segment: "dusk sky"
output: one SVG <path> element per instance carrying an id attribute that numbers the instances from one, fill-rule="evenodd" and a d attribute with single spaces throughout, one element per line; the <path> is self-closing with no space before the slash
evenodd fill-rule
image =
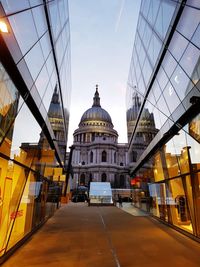
<path id="1" fill-rule="evenodd" d="M 101 107 L 105 109 L 110 115 L 114 125 L 114 129 L 118 131 L 119 137 L 118 141 L 121 143 L 127 142 L 126 121 L 126 107 L 125 103 L 126 95 L 126 87 L 135 33 L 140 5 L 140 0 L 69 0 L 69 7 L 71 35 L 71 61 L 72 83 L 70 121 L 68 140 L 68 147 L 73 143 L 73 131 L 77 128 L 83 113 L 93 105 L 93 98 L 95 91 L 95 85 L 99 84 L 99 92 L 101 100 Z"/>

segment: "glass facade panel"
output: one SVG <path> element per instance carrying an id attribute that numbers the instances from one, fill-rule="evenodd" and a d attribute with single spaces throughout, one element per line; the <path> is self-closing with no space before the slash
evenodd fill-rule
<path id="1" fill-rule="evenodd" d="M 161 94 L 161 90 L 159 85 L 157 81 L 155 79 L 153 86 L 152 87 L 152 91 L 155 97 L 156 103 L 157 101 L 160 97 Z"/>
<path id="2" fill-rule="evenodd" d="M 177 178 L 170 181 L 169 184 L 171 191 L 171 201 L 170 210 L 172 219 L 172 223 L 176 226 L 183 229 L 184 230 L 192 233 L 193 231 L 191 220 L 190 211 L 189 211 L 187 195 L 184 189 L 183 181 L 181 178 Z"/>
<path id="3" fill-rule="evenodd" d="M 51 46 L 48 34 L 47 32 L 46 35 L 45 33 L 41 39 L 40 38 L 40 43 L 42 50 L 44 58 L 45 61 L 49 55 L 51 51 Z"/>
<path id="4" fill-rule="evenodd" d="M 140 20 L 139 28 L 138 31 L 139 29 L 139 34 L 142 39 L 144 33 L 145 23 L 144 19 L 141 15 Z"/>
<path id="5" fill-rule="evenodd" d="M 144 80 L 146 85 L 148 84 L 150 76 L 151 76 L 152 72 L 152 68 L 148 59 L 147 57 L 144 63 L 143 70 L 142 70 L 144 74 Z"/>
<path id="6" fill-rule="evenodd" d="M 60 32 L 61 27 L 60 22 L 58 7 L 58 1 L 54 1 L 49 3 L 49 10 L 50 14 L 51 24 L 54 40 L 57 40 L 58 36 Z"/>
<path id="7" fill-rule="evenodd" d="M 13 124 L 15 117 L 17 113 L 19 98 L 19 94 L 13 83 L 1 64 L 0 65 L 0 145 L 6 135 L 8 140 L 12 138 L 13 130 Z"/>
<path id="8" fill-rule="evenodd" d="M 144 82 L 143 77 L 141 74 L 138 84 L 138 88 L 140 93 L 143 94 L 145 94 L 143 93 L 147 90 L 146 89 Z"/>
<path id="9" fill-rule="evenodd" d="M 173 15 L 176 7 L 177 3 L 173 1 L 164 0 L 161 4 L 162 8 L 162 13 L 163 11 L 162 17 L 163 33 L 162 37 L 163 36 L 164 38 L 166 34 L 168 29 Z"/>
<path id="10" fill-rule="evenodd" d="M 166 87 L 163 93 L 165 99 L 169 108 L 171 113 L 173 113 L 173 112 L 178 105 L 180 104 L 180 100 L 176 93 L 175 89 L 170 82 L 169 82 Z"/>
<path id="11" fill-rule="evenodd" d="M 165 153 L 165 157 L 167 170 L 167 177 L 165 178 L 170 178 L 175 177 L 180 175 L 179 157 L 177 153 L 176 155 L 175 145 L 173 140 L 170 140 L 166 145 L 164 148 Z"/>
<path id="12" fill-rule="evenodd" d="M 200 114 L 198 115 L 192 120 L 191 121 L 188 126 L 189 131 L 188 131 L 191 136 L 200 143 Z"/>
<path id="13" fill-rule="evenodd" d="M 25 56 L 25 60 L 30 71 L 31 75 L 34 80 L 36 79 L 38 75 L 41 70 L 44 63 L 44 60 L 41 48 L 39 43 L 37 43 L 29 53 Z"/>
<path id="14" fill-rule="evenodd" d="M 157 108 L 166 116 L 166 120 L 168 116 L 170 116 L 169 108 L 168 107 L 165 101 L 165 100 L 162 95 L 161 95 L 158 101 L 156 107 L 157 105 Z M 164 124 L 164 121 L 163 122 Z"/>
<path id="15" fill-rule="evenodd" d="M 151 29 L 148 25 L 147 23 L 145 29 L 145 30 L 143 38 L 143 42 L 145 47 L 146 47 L 147 50 L 149 45 L 149 44 L 152 33 Z"/>
<path id="16" fill-rule="evenodd" d="M 40 7 L 34 8 L 32 10 L 33 16 L 37 31 L 39 39 L 46 31 L 47 33 L 47 23 L 45 19 L 45 15 L 43 6 L 38 6 Z"/>
<path id="17" fill-rule="evenodd" d="M 168 77 L 171 77 L 172 74 L 177 65 L 177 63 L 170 53 L 168 52 L 167 52 L 165 57 L 162 63 L 162 66 L 166 73 Z"/>
<path id="18" fill-rule="evenodd" d="M 162 165 L 162 161 L 161 154 L 159 153 L 157 153 L 154 158 L 153 172 L 154 174 L 154 181 L 156 182 L 164 180 L 164 173 Z"/>
<path id="19" fill-rule="evenodd" d="M 199 89 L 200 65 L 199 35 L 200 17 L 199 1 L 193 0 L 187 0 L 184 6 L 177 1 L 160 0 L 147 2 L 142 0 L 139 18 L 140 23 L 137 32 L 146 49 L 148 45 L 148 36 L 151 36 L 149 46 L 145 51 L 145 61 L 141 73 L 145 79 L 146 91 L 142 93 L 138 87 L 139 94 L 143 93 L 143 104 L 137 126 L 132 131 L 134 138 L 130 139 L 130 152 L 135 151 L 138 146 L 151 134 L 152 139 L 148 140 L 146 146 L 141 147 L 136 161 L 130 172 L 134 180 L 132 191 L 135 206 L 149 212 L 153 215 L 181 230 L 200 238 L 200 168 L 200 120 L 199 105 L 200 93 Z M 140 70 L 137 78 L 140 60 L 131 63 L 131 81 L 134 81 L 140 77 Z M 148 128 L 148 124 L 144 122 L 144 118 L 150 118 L 150 114 L 153 114 L 153 122 L 154 131 L 152 135 L 152 128 Z M 140 33 L 140 29 L 151 29 L 144 34 Z M 136 58 L 135 50 L 133 50 L 132 58 Z M 145 63 L 149 60 L 150 67 Z M 144 130 L 141 126 L 146 125 Z M 156 36 L 156 41 L 152 39 Z M 154 75 L 151 74 L 154 69 Z M 131 136 L 131 130 L 128 135 Z"/>
<path id="20" fill-rule="evenodd" d="M 153 111 L 154 116 L 155 124 L 156 129 L 161 129 L 161 128 L 166 120 L 166 116 L 155 107 Z"/>
<path id="21" fill-rule="evenodd" d="M 200 17 L 199 10 L 192 7 L 188 7 L 186 8 L 185 8 L 182 15 L 177 28 L 186 38 L 190 40 L 198 25 L 200 21 Z"/>
<path id="22" fill-rule="evenodd" d="M 25 12 L 24 12 L 16 14 L 16 15 L 9 17 L 9 21 L 13 30 L 18 43 L 23 54 L 23 55 L 27 52 L 28 52 L 31 47 L 36 43 L 38 38 L 34 22 L 32 14 L 30 10 Z"/>
<path id="23" fill-rule="evenodd" d="M 187 74 L 190 77 L 194 70 L 199 59 L 200 54 L 200 50 L 195 47 L 194 45 L 190 44 L 189 45 L 186 50 L 180 62 L 180 64 Z"/>
<path id="24" fill-rule="evenodd" d="M 52 75 L 52 73 L 55 68 L 54 59 L 53 61 L 53 56 L 52 52 L 51 52 L 47 59 L 46 64 L 49 75 Z"/>
<path id="25" fill-rule="evenodd" d="M 188 76 L 185 73 L 182 68 L 178 65 L 177 66 L 171 78 L 171 80 L 172 84 L 175 89 L 177 94 L 181 101 L 182 100 L 183 100 L 188 92 L 193 88 L 191 88 L 189 89 L 190 80 Z M 187 88 L 187 93 L 186 91 Z"/>
<path id="26" fill-rule="evenodd" d="M 29 2 L 30 1 L 24 0 L 17 1 L 9 0 L 1 0 L 1 2 L 5 11 L 8 15 L 8 13 L 13 13 L 30 7 Z"/>
<path id="27" fill-rule="evenodd" d="M 41 97 L 42 98 L 46 90 L 49 80 L 48 71 L 47 73 L 46 65 L 44 65 L 35 82 L 35 86 L 36 86 L 39 93 Z"/>
<path id="28" fill-rule="evenodd" d="M 47 112 L 50 105 L 51 100 L 53 93 L 53 91 L 52 86 L 50 81 L 47 86 L 47 88 L 44 94 L 42 101 L 46 110 Z"/>
<path id="29" fill-rule="evenodd" d="M 160 4 L 160 1 L 158 0 L 153 0 L 152 3 L 152 9 L 151 7 L 152 11 L 152 18 L 151 25 L 155 25 L 154 24 L 156 20 Z"/>
<path id="30" fill-rule="evenodd" d="M 71 83 L 70 76 L 70 41 L 68 6 L 68 1 L 43 1 L 39 0 L 19 1 L 7 0 L 1 2 L 3 6 L 1 11 L 10 22 L 10 34 L 1 36 L 5 44 L 4 49 L 5 55 L 0 54 L 0 184 L 0 257 L 5 255 L 15 245 L 49 218 L 59 206 L 61 195 L 65 187 L 65 178 L 66 155 Z M 53 56 L 53 49 L 57 54 L 59 48 L 59 62 Z M 48 27 L 48 18 L 53 28 Z M 62 93 L 63 105 L 60 100 Z M 55 68 L 60 64 L 60 70 Z M 49 39 L 51 34 L 54 39 Z M 48 12 L 44 12 L 45 6 Z M 68 195 L 64 196 L 67 201 Z M 65 116 L 66 122 L 62 117 Z"/>
<path id="31" fill-rule="evenodd" d="M 200 24 L 199 24 L 192 38 L 192 42 L 200 49 Z"/>
<path id="32" fill-rule="evenodd" d="M 188 44 L 187 38 L 186 40 L 182 35 L 177 32 L 175 32 L 172 39 L 171 44 L 170 42 L 169 50 L 174 57 L 175 57 L 177 61 L 179 61 L 183 54 Z"/>

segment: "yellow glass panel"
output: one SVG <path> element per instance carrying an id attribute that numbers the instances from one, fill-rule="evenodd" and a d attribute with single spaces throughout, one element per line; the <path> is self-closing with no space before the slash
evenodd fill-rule
<path id="1" fill-rule="evenodd" d="M 155 181 L 159 181 L 164 180 L 164 174 L 162 165 L 161 158 L 159 153 L 158 152 L 155 156 L 154 161 L 153 174 L 154 172 L 154 179 Z"/>
<path id="2" fill-rule="evenodd" d="M 62 173 L 63 169 L 61 168 L 54 168 L 54 175 L 58 175 L 56 176 L 61 175 L 62 175 Z"/>
<path id="3" fill-rule="evenodd" d="M 32 225 L 33 210 L 34 204 L 34 197 L 31 186 L 34 181 L 34 177 L 32 173 L 30 172 L 22 197 L 20 203 L 18 210 L 10 214 L 10 220 L 13 220 L 14 224 L 10 239 L 9 241 L 8 248 L 9 249 L 25 236 L 27 233 L 31 231 Z"/>
<path id="4" fill-rule="evenodd" d="M 180 159 L 180 163 L 179 161 L 180 165 L 181 173 L 186 173 L 190 171 L 189 162 L 189 154 L 188 156 L 189 151 L 189 147 L 184 147 L 181 152 Z"/>
<path id="5" fill-rule="evenodd" d="M 44 176 L 47 177 L 53 176 L 53 172 L 54 168 L 52 167 L 45 167 Z"/>
<path id="6" fill-rule="evenodd" d="M 166 153 L 165 155 L 167 167 L 169 178 L 177 176 L 180 174 L 179 168 L 177 160 L 177 155 L 173 155 L 170 153 Z"/>

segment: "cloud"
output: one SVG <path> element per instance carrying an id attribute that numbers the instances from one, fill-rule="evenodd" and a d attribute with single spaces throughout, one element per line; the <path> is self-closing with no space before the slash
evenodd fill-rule
<path id="1" fill-rule="evenodd" d="M 115 26 L 115 32 L 119 31 L 118 30 L 121 19 L 121 18 L 123 11 L 125 3 L 125 0 L 121 0 L 121 4 L 119 12 Z"/>

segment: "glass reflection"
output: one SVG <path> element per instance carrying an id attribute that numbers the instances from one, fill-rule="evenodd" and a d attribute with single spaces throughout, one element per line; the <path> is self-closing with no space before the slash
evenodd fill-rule
<path id="1" fill-rule="evenodd" d="M 172 113 L 175 109 L 180 103 L 180 99 L 179 99 L 175 90 L 171 83 L 169 82 L 166 87 L 163 93 L 165 99 L 168 105 L 170 112 Z"/>
<path id="2" fill-rule="evenodd" d="M 183 13 L 180 20 L 177 28 L 178 30 L 179 31 L 190 40 L 198 25 L 200 21 L 199 10 L 191 7 L 186 6 L 188 7 L 184 8 Z"/>
<path id="3" fill-rule="evenodd" d="M 30 1 L 24 0 L 17 1 L 9 0 L 1 0 L 1 3 L 4 9 L 7 14 L 9 13 L 13 13 L 30 7 L 29 2 Z"/>
<path id="4" fill-rule="evenodd" d="M 47 30 L 47 25 L 45 17 L 44 9 L 43 6 L 38 6 L 40 7 L 34 8 L 32 10 L 33 16 L 37 31 L 39 39 Z"/>
<path id="5" fill-rule="evenodd" d="M 9 21 L 13 30 L 18 43 L 23 54 L 23 55 L 36 43 L 38 38 L 34 22 L 31 11 L 27 11 L 25 12 L 19 13 L 13 16 L 11 16 L 9 17 Z"/>
<path id="6" fill-rule="evenodd" d="M 190 77 L 194 70 L 199 59 L 200 55 L 200 50 L 196 48 L 193 44 L 190 43 L 187 48 L 180 62 L 180 64 L 183 68 L 189 77 Z"/>
<path id="7" fill-rule="evenodd" d="M 199 24 L 192 38 L 192 42 L 200 49 L 200 24 Z"/>
<path id="8" fill-rule="evenodd" d="M 188 41 L 181 35 L 175 31 L 173 35 L 172 41 L 170 43 L 169 50 L 176 59 L 178 61 L 179 61 L 185 50 L 188 44 Z"/>
<path id="9" fill-rule="evenodd" d="M 173 86 L 177 94 L 181 101 L 182 100 L 183 100 L 188 92 L 193 88 L 191 86 L 189 89 L 190 80 L 188 76 L 185 73 L 182 68 L 178 65 L 177 66 L 170 80 L 171 80 Z"/>
<path id="10" fill-rule="evenodd" d="M 6 135 L 6 139 L 9 144 L 12 139 L 13 129 L 13 125 L 12 127 L 17 112 L 19 100 L 19 94 L 13 83 L 10 78 L 1 64 L 0 65 L 0 144 Z"/>
<path id="11" fill-rule="evenodd" d="M 29 52 L 25 57 L 25 61 L 26 61 L 28 67 L 34 81 L 36 79 L 44 64 L 44 60 L 42 51 L 40 45 L 40 43 L 37 43 Z"/>

